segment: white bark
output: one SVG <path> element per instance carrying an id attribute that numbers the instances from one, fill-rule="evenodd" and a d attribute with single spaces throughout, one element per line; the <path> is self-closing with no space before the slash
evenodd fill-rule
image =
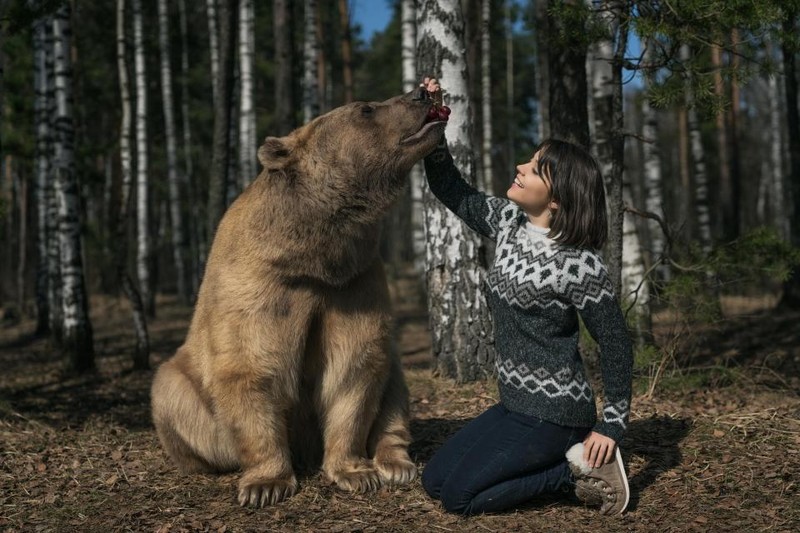
<path id="1" fill-rule="evenodd" d="M 482 189 L 491 195 L 492 190 L 492 178 L 493 174 L 492 161 L 493 142 L 492 131 L 491 88 L 492 84 L 491 71 L 491 41 L 490 37 L 491 29 L 491 0 L 482 0 L 481 33 L 481 81 L 482 115 Z"/>
<path id="2" fill-rule="evenodd" d="M 707 256 L 711 252 L 712 244 L 711 223 L 708 193 L 708 175 L 701 135 L 699 122 L 691 80 L 687 79 L 686 87 L 687 101 L 687 117 L 690 145 L 690 151 L 692 158 L 692 174 L 694 179 L 695 207 L 701 251 Z M 685 63 L 689 61 L 691 54 L 688 45 L 683 45 L 680 50 L 681 58 Z"/>
<path id="3" fill-rule="evenodd" d="M 656 111 L 651 107 L 647 98 L 642 98 L 642 117 L 643 123 L 642 136 L 644 140 L 642 148 L 644 170 L 645 206 L 646 210 L 664 219 L 664 208 L 663 184 L 660 154 L 658 148 L 658 132 Z M 665 236 L 661 227 L 657 221 L 648 218 L 647 224 L 651 259 L 654 263 L 661 260 L 665 249 Z M 661 279 L 668 280 L 670 275 L 669 264 L 663 261 L 657 270 Z M 652 44 L 645 44 L 644 63 L 650 63 L 653 57 Z"/>
<path id="4" fill-rule="evenodd" d="M 141 0 L 132 0 L 133 14 L 135 62 L 136 108 L 136 117 L 135 121 L 137 162 L 136 167 L 137 229 L 137 256 L 136 260 L 138 281 L 142 299 L 146 310 L 150 313 L 154 312 L 152 291 L 149 270 L 151 247 L 149 221 L 148 155 L 147 118 L 147 90 L 142 21 Z"/>
<path id="5" fill-rule="evenodd" d="M 62 288 L 60 258 L 60 245 L 58 235 L 58 206 L 54 188 L 56 170 L 54 162 L 50 160 L 47 170 L 48 185 L 46 191 L 47 276 L 48 282 L 47 290 L 48 308 L 48 327 L 52 337 L 57 343 L 61 342 L 63 330 Z M 54 150 L 56 119 L 55 97 L 53 39 L 53 26 L 51 17 L 45 17 L 45 70 L 48 78 L 44 82 L 46 94 L 45 99 L 45 111 L 48 122 L 47 128 L 48 132 L 45 149 L 48 154 L 52 154 Z"/>
<path id="6" fill-rule="evenodd" d="M 72 86 L 70 8 L 67 3 L 57 11 L 53 19 L 53 58 L 56 112 L 55 117 L 56 130 L 55 134 L 54 161 L 56 169 L 55 192 L 58 209 L 58 227 L 62 290 L 63 330 L 62 347 L 68 355 L 70 364 L 75 370 L 85 370 L 93 366 L 92 330 L 89 320 L 82 256 L 79 188 L 74 171 L 74 134 L 72 112 Z"/>
<path id="7" fill-rule="evenodd" d="M 48 197 L 52 192 L 48 155 L 49 124 L 48 111 L 48 94 L 47 90 L 49 75 L 46 59 L 46 19 L 38 19 L 33 26 L 34 60 L 34 120 L 36 132 L 35 177 L 36 189 L 35 198 L 37 209 L 37 225 L 36 244 L 38 255 L 36 290 L 37 316 L 38 318 L 37 333 L 42 334 L 48 330 L 48 250 L 47 215 Z"/>
<path id="8" fill-rule="evenodd" d="M 468 230 L 455 215 L 434 198 L 425 187 L 425 200 L 427 283 L 434 353 L 437 357 L 439 370 L 444 375 L 463 381 L 478 379 L 493 371 L 494 357 L 493 336 L 490 313 L 482 290 L 485 284 L 486 273 L 480 262 L 480 249 L 482 244 L 478 235 Z M 431 74 L 442 80 L 445 91 L 445 102 L 452 110 L 447 130 L 448 143 L 456 164 L 468 182 L 475 184 L 475 164 L 470 132 L 472 126 L 469 105 L 463 15 L 458 0 L 425 0 L 420 2 L 417 14 L 418 48 L 418 62 L 422 72 Z"/>
<path id="9" fill-rule="evenodd" d="M 306 123 L 310 121 L 319 114 L 319 103 L 316 72 L 317 72 L 317 60 L 319 45 L 316 34 L 316 0 L 304 0 L 304 40 L 303 53 L 304 67 L 303 90 L 303 118 Z"/>
<path id="10" fill-rule="evenodd" d="M 161 84 L 167 155 L 167 173 L 171 228 L 171 236 L 173 251 L 173 256 L 176 272 L 178 294 L 182 302 L 188 302 L 189 298 L 186 280 L 184 252 L 184 234 L 182 218 L 180 187 L 180 181 L 178 175 L 177 149 L 174 114 L 174 105 L 172 93 L 172 72 L 170 63 L 169 22 L 167 0 L 158 0 L 158 10 L 159 42 L 161 65 Z"/>
<path id="11" fill-rule="evenodd" d="M 417 30 L 416 25 L 416 0 L 402 0 L 401 6 L 402 56 L 402 74 L 403 92 L 407 93 L 417 88 L 421 77 L 417 74 L 416 65 Z M 419 273 L 424 272 L 425 240 L 423 213 L 424 211 L 422 194 L 424 178 L 422 164 L 419 163 L 412 168 L 409 178 L 409 186 L 411 206 L 411 216 L 412 244 L 416 268 Z"/>
<path id="12" fill-rule="evenodd" d="M 209 38 L 211 72 L 212 90 L 212 98 L 214 105 L 218 101 L 217 94 L 217 79 L 219 68 L 219 51 L 217 21 L 217 0 L 206 0 Z"/>
<path id="13" fill-rule="evenodd" d="M 242 182 L 241 187 L 242 191 L 257 175 L 256 161 L 256 119 L 253 101 L 253 65 L 255 48 L 254 47 L 254 11 L 253 0 L 240 0 L 239 7 L 239 53 L 240 75 L 240 108 L 239 131 L 239 174 Z"/>
<path id="14" fill-rule="evenodd" d="M 589 109 L 593 122 L 595 153 L 606 181 L 611 180 L 613 169 L 613 151 L 611 146 L 614 123 L 613 111 L 614 99 L 614 84 L 612 63 L 614 56 L 614 43 L 612 39 L 617 32 L 619 23 L 611 9 L 604 3 L 603 10 L 595 14 L 607 28 L 608 37 L 595 42 L 590 49 L 587 59 L 590 68 L 591 102 Z M 621 301 L 630 303 L 635 299 L 637 316 L 647 315 L 648 288 L 644 275 L 644 265 L 641 244 L 632 214 L 626 212 L 623 216 L 621 279 L 622 286 Z M 632 205 L 632 197 L 629 180 L 622 180 L 622 200 L 625 205 Z"/>
<path id="15" fill-rule="evenodd" d="M 116 263 L 117 275 L 122 288 L 131 305 L 136 338 L 136 348 L 133 356 L 134 368 L 143 369 L 149 367 L 149 341 L 146 320 L 140 293 L 131 280 L 127 270 L 127 249 L 128 219 L 131 207 L 131 192 L 133 177 L 131 149 L 131 97 L 127 65 L 127 49 L 125 25 L 125 0 L 117 0 L 117 61 L 121 102 L 120 151 L 121 176 L 120 207 L 116 224 Z"/>

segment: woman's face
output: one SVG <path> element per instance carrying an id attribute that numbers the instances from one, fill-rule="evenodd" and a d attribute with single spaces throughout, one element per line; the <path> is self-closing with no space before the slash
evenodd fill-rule
<path id="1" fill-rule="evenodd" d="M 516 166 L 517 173 L 507 193 L 507 198 L 520 206 L 528 215 L 539 216 L 550 207 L 552 186 L 549 176 L 540 172 L 538 161 L 541 151 L 537 151 L 529 162 Z"/>

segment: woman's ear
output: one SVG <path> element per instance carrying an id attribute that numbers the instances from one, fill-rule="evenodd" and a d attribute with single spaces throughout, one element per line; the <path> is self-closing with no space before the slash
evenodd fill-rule
<path id="1" fill-rule="evenodd" d="M 549 204 L 548 203 L 548 208 L 553 211 L 558 209 L 559 207 L 559 205 L 557 201 L 551 200 Z"/>

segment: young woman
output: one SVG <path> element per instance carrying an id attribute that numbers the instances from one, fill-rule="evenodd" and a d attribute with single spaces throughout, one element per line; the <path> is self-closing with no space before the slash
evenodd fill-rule
<path id="1" fill-rule="evenodd" d="M 559 140 L 547 140 L 535 149 L 529 161 L 519 165 L 506 199 L 484 195 L 469 186 L 461 177 L 444 142 L 424 160 L 429 187 L 439 200 L 475 231 L 496 241 L 495 259 L 488 276 L 488 294 L 495 330 L 496 364 L 501 402 L 479 416 L 450 438 L 426 465 L 422 477 L 423 488 L 449 511 L 467 515 L 511 509 L 542 493 L 572 490 L 585 502 L 600 505 L 602 514 L 621 514 L 629 502 L 629 489 L 618 445 L 628 424 L 631 394 L 632 347 L 629 334 L 605 267 L 597 252 L 607 239 L 607 225 L 603 184 L 599 165 L 585 149 Z M 599 346 L 605 400 L 601 420 L 597 419 L 594 396 L 578 352 L 579 316 Z M 434 79 L 428 91 L 439 90 Z"/>

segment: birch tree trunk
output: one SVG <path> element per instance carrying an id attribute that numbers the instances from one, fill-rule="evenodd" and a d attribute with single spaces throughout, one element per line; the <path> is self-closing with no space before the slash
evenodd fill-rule
<path id="1" fill-rule="evenodd" d="M 631 306 L 634 311 L 638 339 L 644 339 L 644 332 L 649 326 L 649 288 L 644 276 L 644 265 L 641 245 L 633 215 L 625 211 L 625 206 L 633 204 L 630 184 L 624 181 L 624 153 L 622 79 L 621 65 L 627 43 L 627 26 L 619 22 L 628 15 L 608 2 L 604 2 L 594 15 L 607 31 L 607 38 L 599 40 L 591 47 L 590 63 L 592 75 L 592 115 L 594 119 L 595 152 L 606 182 L 610 226 L 607 253 L 607 263 L 610 277 L 621 302 Z"/>
<path id="2" fill-rule="evenodd" d="M 425 258 L 425 241 L 424 210 L 422 193 L 424 185 L 424 175 L 422 164 L 418 163 L 411 170 L 408 190 L 410 206 L 411 239 L 415 267 L 418 274 L 424 272 Z M 402 55 L 402 87 L 404 94 L 417 88 L 422 76 L 418 75 L 416 68 L 417 41 L 416 10 L 417 0 L 402 0 L 401 7 Z"/>
<path id="3" fill-rule="evenodd" d="M 692 176 L 694 180 L 694 189 L 695 195 L 694 200 L 697 223 L 697 232 L 702 252 L 706 257 L 710 254 L 712 247 L 711 219 L 710 215 L 708 193 L 708 178 L 704 150 L 702 144 L 700 128 L 691 80 L 687 78 L 686 88 L 687 102 L 687 122 L 690 144 L 692 167 Z M 682 45 L 681 50 L 681 59 L 688 63 L 692 55 L 688 45 Z"/>
<path id="4" fill-rule="evenodd" d="M 71 369 L 80 372 L 94 368 L 94 358 L 92 330 L 88 312 L 88 305 L 82 258 L 79 186 L 74 171 L 74 134 L 72 110 L 72 76 L 70 38 L 70 4 L 65 4 L 55 14 L 53 20 L 53 43 L 55 98 L 56 104 L 54 161 L 56 168 L 55 190 L 58 207 L 58 230 L 61 265 L 63 320 L 63 334 L 61 346 Z"/>
<path id="5" fill-rule="evenodd" d="M 344 103 L 349 103 L 353 101 L 353 81 L 352 50 L 351 35 L 350 18 L 348 6 L 348 0 L 339 0 L 339 7 L 340 23 L 342 35 L 342 40 L 341 44 L 342 48 L 343 84 L 344 86 Z"/>
<path id="6" fill-rule="evenodd" d="M 304 123 L 310 122 L 315 117 L 319 115 L 319 105 L 316 72 L 317 56 L 319 45 L 316 35 L 316 0 L 304 0 L 304 45 L 303 49 L 304 67 L 303 90 L 303 119 Z"/>
<path id="7" fill-rule="evenodd" d="M 482 0 L 481 11 L 481 76 L 482 124 L 482 189 L 490 195 L 493 191 L 493 178 L 492 153 L 493 149 L 492 126 L 492 111 L 491 104 L 492 98 L 491 89 L 492 85 L 491 68 L 491 0 Z"/>
<path id="8" fill-rule="evenodd" d="M 485 285 L 486 273 L 480 262 L 481 242 L 477 234 L 468 231 L 458 218 L 435 199 L 426 187 L 423 194 L 425 199 L 427 288 L 434 352 L 440 374 L 463 382 L 482 378 L 492 373 L 495 357 L 491 318 L 483 290 Z M 424 0 L 419 3 L 417 15 L 418 47 L 418 63 L 421 72 L 431 74 L 440 79 L 446 89 L 445 102 L 452 110 L 448 128 L 448 143 L 456 164 L 467 181 L 475 184 L 475 165 L 470 133 L 471 127 L 465 54 L 463 15 L 458 0 Z"/>
<path id="9" fill-rule="evenodd" d="M 38 257 L 36 283 L 36 295 L 37 321 L 36 336 L 44 336 L 49 332 L 48 283 L 48 243 L 47 222 L 48 196 L 52 195 L 52 182 L 50 178 L 48 151 L 49 128 L 48 107 L 48 93 L 47 89 L 49 76 L 46 60 L 46 42 L 47 22 L 45 18 L 35 20 L 33 27 L 34 69 L 34 119 L 36 134 L 36 149 L 34 166 L 35 172 L 35 195 L 37 210 L 37 222 L 36 245 Z"/>
<path id="10" fill-rule="evenodd" d="M 210 172 L 208 202 L 208 239 L 212 241 L 217 226 L 226 208 L 230 149 L 230 136 L 231 104 L 233 80 L 233 51 L 235 44 L 236 15 L 238 10 L 238 2 L 234 0 L 222 0 L 219 6 L 220 37 L 219 60 L 219 68 L 216 84 L 217 101 L 215 105 L 212 160 Z"/>
<path id="11" fill-rule="evenodd" d="M 158 7 L 160 60 L 161 58 L 161 83 L 167 154 L 167 166 L 172 245 L 173 249 L 173 260 L 175 264 L 178 295 L 181 301 L 186 304 L 190 303 L 184 256 L 185 243 L 182 219 L 182 212 L 180 188 L 180 181 L 178 175 L 177 149 L 172 91 L 172 74 L 170 62 L 169 27 L 167 0 L 158 0 Z"/>
<path id="12" fill-rule="evenodd" d="M 291 37 L 291 18 L 288 11 L 287 0 L 273 0 L 273 25 L 275 44 L 275 60 L 276 64 L 275 87 L 275 130 L 278 136 L 286 135 L 295 128 L 292 82 L 293 57 Z"/>
<path id="13" fill-rule="evenodd" d="M 658 216 L 664 221 L 665 215 L 663 207 L 664 201 L 661 159 L 658 147 L 658 131 L 656 111 L 651 107 L 649 101 L 646 97 L 642 99 L 642 120 L 643 124 L 642 135 L 643 139 L 642 146 L 644 173 L 645 207 L 647 211 Z M 665 236 L 658 222 L 647 218 L 647 240 L 650 250 L 650 259 L 653 264 L 660 263 L 655 272 L 661 280 L 668 281 L 670 276 L 669 263 L 663 260 L 663 255 L 665 251 Z M 643 59 L 646 65 L 652 63 L 653 53 L 653 43 L 645 43 Z M 646 93 L 652 82 L 646 77 L 645 86 Z"/>
<path id="14" fill-rule="evenodd" d="M 63 315 L 61 261 L 58 220 L 58 205 L 55 191 L 56 173 L 56 162 L 50 159 L 47 178 L 50 184 L 46 190 L 47 194 L 47 212 L 46 216 L 48 287 L 48 327 L 53 343 L 57 346 L 61 345 L 63 337 Z M 56 108 L 55 93 L 53 23 L 52 15 L 44 18 L 46 27 L 45 38 L 45 69 L 48 75 L 45 81 L 46 91 L 46 112 L 48 123 L 48 135 L 46 139 L 46 152 L 52 156 L 55 149 L 56 133 Z"/>
<path id="15" fill-rule="evenodd" d="M 219 43 L 218 45 L 219 34 L 217 20 L 217 0 L 206 0 L 206 6 L 209 38 L 210 60 L 212 88 L 212 100 L 215 106 L 218 100 L 218 90 L 217 81 L 219 69 Z M 221 0 L 224 2 L 227 0 Z"/>
<path id="16" fill-rule="evenodd" d="M 144 307 L 149 316 L 155 316 L 155 309 L 150 276 L 151 246 L 149 219 L 148 150 L 147 119 L 147 85 L 143 36 L 143 26 L 141 4 L 141 0 L 132 0 L 134 37 L 136 101 L 136 117 L 135 121 L 136 137 L 136 193 L 137 207 L 136 211 L 137 219 L 137 253 L 136 262 L 139 287 Z"/>
<path id="17" fill-rule="evenodd" d="M 131 97 L 129 83 L 127 60 L 127 44 L 125 26 L 125 0 L 117 0 L 117 61 L 121 101 L 120 152 L 121 181 L 120 206 L 115 229 L 115 249 L 116 269 L 120 285 L 131 306 L 136 342 L 132 360 L 134 369 L 143 370 L 149 368 L 149 340 L 144 307 L 140 294 L 127 269 L 128 234 L 128 223 L 131 206 L 131 192 L 133 178 L 131 148 Z"/>
<path id="18" fill-rule="evenodd" d="M 254 46 L 254 11 L 253 0 L 240 0 L 239 23 L 239 53 L 240 75 L 240 106 L 239 129 L 239 171 L 242 182 L 242 191 L 257 175 L 256 160 L 256 122 L 255 109 L 253 103 L 253 76 Z"/>

